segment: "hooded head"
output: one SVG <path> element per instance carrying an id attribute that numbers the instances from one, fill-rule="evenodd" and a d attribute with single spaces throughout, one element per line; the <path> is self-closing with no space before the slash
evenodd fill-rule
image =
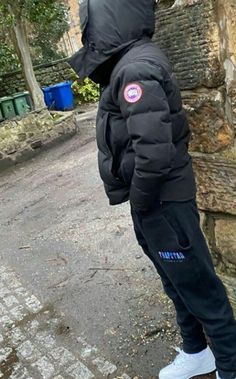
<path id="1" fill-rule="evenodd" d="M 78 74 L 81 79 L 89 76 L 105 62 L 108 61 L 133 43 L 146 37 L 152 38 L 154 31 L 154 7 L 157 0 L 80 0 L 80 19 L 82 34 L 82 38 L 83 48 L 78 51 L 69 61 L 70 65 Z"/>

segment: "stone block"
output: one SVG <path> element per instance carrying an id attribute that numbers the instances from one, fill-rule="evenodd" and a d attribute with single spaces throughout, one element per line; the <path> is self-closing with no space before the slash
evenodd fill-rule
<path id="1" fill-rule="evenodd" d="M 197 91 L 183 91 L 182 94 L 183 102 L 192 131 L 191 150 L 206 153 L 214 153 L 226 148 L 234 143 L 234 129 L 229 123 L 225 115 L 225 97 L 224 90 L 211 90 L 201 89 Z"/>
<path id="2" fill-rule="evenodd" d="M 227 97 L 226 110 L 227 116 L 230 121 L 234 126 L 236 128 L 236 65 L 236 48 L 235 50 L 236 42 L 236 13 L 235 0 L 218 0 L 217 5 L 218 19 L 219 31 L 222 53 L 222 60 L 224 64 L 225 74 L 225 80 L 227 93 Z"/>
<path id="3" fill-rule="evenodd" d="M 205 1 L 199 0 L 197 1 L 188 1 L 186 5 L 182 7 L 172 7 L 157 11 L 156 30 L 154 40 L 167 55 L 170 61 L 178 81 L 181 89 L 192 89 L 202 87 L 213 88 L 222 85 L 224 82 L 225 75 L 220 55 L 220 43 L 218 21 L 214 0 Z"/>
<path id="4" fill-rule="evenodd" d="M 199 208 L 204 211 L 228 213 L 232 215 L 236 215 L 236 158 L 234 162 L 230 162 L 216 155 L 198 154 L 194 153 L 193 156 L 194 170 L 195 170 L 198 188 L 198 200 Z"/>
<path id="5" fill-rule="evenodd" d="M 207 213 L 200 211 L 200 221 L 201 227 L 207 242 L 213 261 L 215 268 L 219 266 L 220 259 L 221 260 L 219 255 L 215 246 L 215 221 L 212 214 L 211 213 Z"/>
<path id="6" fill-rule="evenodd" d="M 92 372 L 81 362 L 76 362 L 78 363 L 73 364 L 67 371 L 69 375 L 70 375 L 75 379 L 90 379 L 94 378 L 94 376 Z"/>
<path id="7" fill-rule="evenodd" d="M 48 359 L 44 356 L 45 357 L 40 358 L 37 362 L 32 365 L 37 370 L 40 375 L 40 378 L 44 379 L 48 379 L 52 378 L 52 377 L 55 372 L 55 368 Z"/>
<path id="8" fill-rule="evenodd" d="M 31 147 L 32 149 L 36 149 L 41 148 L 43 144 L 42 141 L 43 140 L 37 140 L 31 143 Z"/>
<path id="9" fill-rule="evenodd" d="M 233 307 L 235 314 L 235 318 L 236 316 L 236 281 L 235 277 L 231 277 L 224 274 L 220 274 L 222 280 L 227 290 L 228 295 L 231 303 Z"/>
<path id="10" fill-rule="evenodd" d="M 27 137 L 26 134 L 27 133 L 20 133 L 22 132 L 18 133 L 17 137 L 18 135 L 18 140 L 21 142 L 25 141 Z"/>
<path id="11" fill-rule="evenodd" d="M 11 348 L 7 347 L 8 348 L 4 348 L 0 350 L 0 362 L 1 364 L 6 361 L 7 361 L 8 356 L 11 354 L 12 350 Z"/>
<path id="12" fill-rule="evenodd" d="M 235 86 L 229 90 L 228 95 L 228 100 L 229 108 L 227 113 L 228 113 L 227 115 L 230 121 L 236 130 L 236 79 L 235 81 Z M 236 66 L 235 68 L 235 79 L 236 77 Z"/>
<path id="13" fill-rule="evenodd" d="M 215 239 L 216 247 L 220 254 L 223 264 L 225 267 L 224 271 L 235 276 L 236 272 L 236 218 L 230 218 L 229 217 L 222 219 L 215 219 Z M 236 277 L 235 279 L 235 286 L 236 284 Z"/>
<path id="14" fill-rule="evenodd" d="M 235 0 L 218 0 L 218 5 L 217 3 L 218 9 L 219 25 L 221 36 L 222 44 L 227 51 L 227 55 L 231 58 L 236 67 L 236 52 L 235 48 L 236 42 L 236 11 Z"/>

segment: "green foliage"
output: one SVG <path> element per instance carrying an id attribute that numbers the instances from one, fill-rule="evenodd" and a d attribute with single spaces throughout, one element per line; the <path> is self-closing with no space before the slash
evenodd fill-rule
<path id="1" fill-rule="evenodd" d="M 19 63 L 18 59 L 14 50 L 6 44 L 0 42 L 0 76 L 6 72 L 13 71 L 19 69 Z"/>
<path id="2" fill-rule="evenodd" d="M 33 23 L 38 23 L 43 21 L 50 24 L 52 20 L 57 18 L 57 5 L 61 3 L 65 6 L 63 1 L 59 0 L 1 0 L 1 6 L 0 11 L 3 11 L 6 15 L 11 7 L 13 13 L 16 17 L 20 17 L 23 19 L 27 19 Z"/>
<path id="3" fill-rule="evenodd" d="M 9 39 L 7 38 L 8 28 L 10 28 L 12 24 L 12 18 L 7 12 L 6 6 L 1 2 L 0 7 L 0 76 L 4 73 L 8 71 L 12 71 L 18 68 L 19 68 L 19 62 L 16 54 Z"/>
<path id="4" fill-rule="evenodd" d="M 100 87 L 89 79 L 90 78 L 86 78 L 84 81 L 80 81 L 78 77 L 74 73 L 74 79 L 75 79 L 72 85 L 72 89 L 76 99 L 77 104 L 89 103 L 93 103 L 98 101 L 100 96 Z"/>
<path id="5" fill-rule="evenodd" d="M 64 34 L 68 29 L 68 22 L 65 16 L 64 11 L 64 5 L 60 4 L 57 10 L 57 18 L 52 18 L 49 24 L 43 22 L 38 24 L 34 30 L 30 39 L 30 43 L 33 61 L 34 61 L 34 64 L 39 64 L 44 63 L 55 60 L 65 57 L 64 53 L 60 52 L 57 45 L 60 40 Z"/>
<path id="6" fill-rule="evenodd" d="M 7 10 L 6 4 L 2 3 L 0 5 L 0 27 L 4 29 L 4 27 L 8 26 L 12 26 L 11 25 L 13 21 L 12 16 L 10 16 Z"/>
<path id="7" fill-rule="evenodd" d="M 27 33 L 32 59 L 34 64 L 46 63 L 58 59 L 64 58 L 65 54 L 58 50 L 58 43 L 64 34 L 69 29 L 68 16 L 68 9 L 63 0 L 1 0 L 0 9 L 0 75 L 4 72 L 8 72 L 20 67 L 16 54 L 13 53 L 13 46 L 10 39 L 12 23 L 14 22 L 14 18 L 9 15 L 9 5 L 16 17 L 20 17 L 24 22 Z"/>
<path id="8" fill-rule="evenodd" d="M 46 62 L 56 60 L 65 57 L 63 53 L 59 51 L 57 45 L 65 32 L 69 30 L 68 15 L 68 9 L 64 3 L 58 0 L 42 1 L 30 0 L 32 1 L 26 0 L 29 2 L 27 11 L 30 21 L 34 26 L 29 42 L 31 47 L 32 57 L 35 64 L 46 63 Z"/>

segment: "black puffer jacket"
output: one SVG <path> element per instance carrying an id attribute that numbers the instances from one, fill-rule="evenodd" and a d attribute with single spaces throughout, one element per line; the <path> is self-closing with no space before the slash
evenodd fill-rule
<path id="1" fill-rule="evenodd" d="M 185 201 L 195 197 L 196 191 L 191 159 L 188 153 L 188 145 L 190 134 L 188 123 L 182 107 L 180 92 L 166 57 L 150 40 L 154 30 L 154 2 L 150 0 L 112 0 L 90 0 L 88 10 L 88 22 L 84 31 L 84 42 L 88 47 L 71 59 L 72 67 L 76 69 L 80 76 L 89 75 L 94 79 L 106 84 L 102 91 L 97 120 L 97 134 L 99 169 L 108 196 L 112 205 L 121 203 L 128 200 L 138 209 L 145 210 L 151 207 L 157 199 L 164 201 Z M 93 65 L 89 57 L 90 53 L 89 48 L 91 44 L 99 56 L 100 64 Z M 95 15 L 99 25 L 99 36 L 95 20 Z M 109 46 L 114 51 L 108 55 Z M 106 65 L 106 71 L 101 69 Z"/>

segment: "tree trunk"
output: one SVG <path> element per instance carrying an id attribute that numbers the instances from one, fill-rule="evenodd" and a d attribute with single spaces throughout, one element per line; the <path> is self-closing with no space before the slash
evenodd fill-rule
<path id="1" fill-rule="evenodd" d="M 13 37 L 13 41 L 15 48 L 20 60 L 22 66 L 22 70 L 25 78 L 26 85 L 30 93 L 33 103 L 35 110 L 40 108 L 45 107 L 45 105 L 43 93 L 36 79 L 34 71 L 31 57 L 29 47 L 25 30 L 24 25 L 22 19 L 18 16 L 14 14 L 12 8 L 9 8 L 10 12 L 14 17 L 14 21 L 12 33 Z"/>

